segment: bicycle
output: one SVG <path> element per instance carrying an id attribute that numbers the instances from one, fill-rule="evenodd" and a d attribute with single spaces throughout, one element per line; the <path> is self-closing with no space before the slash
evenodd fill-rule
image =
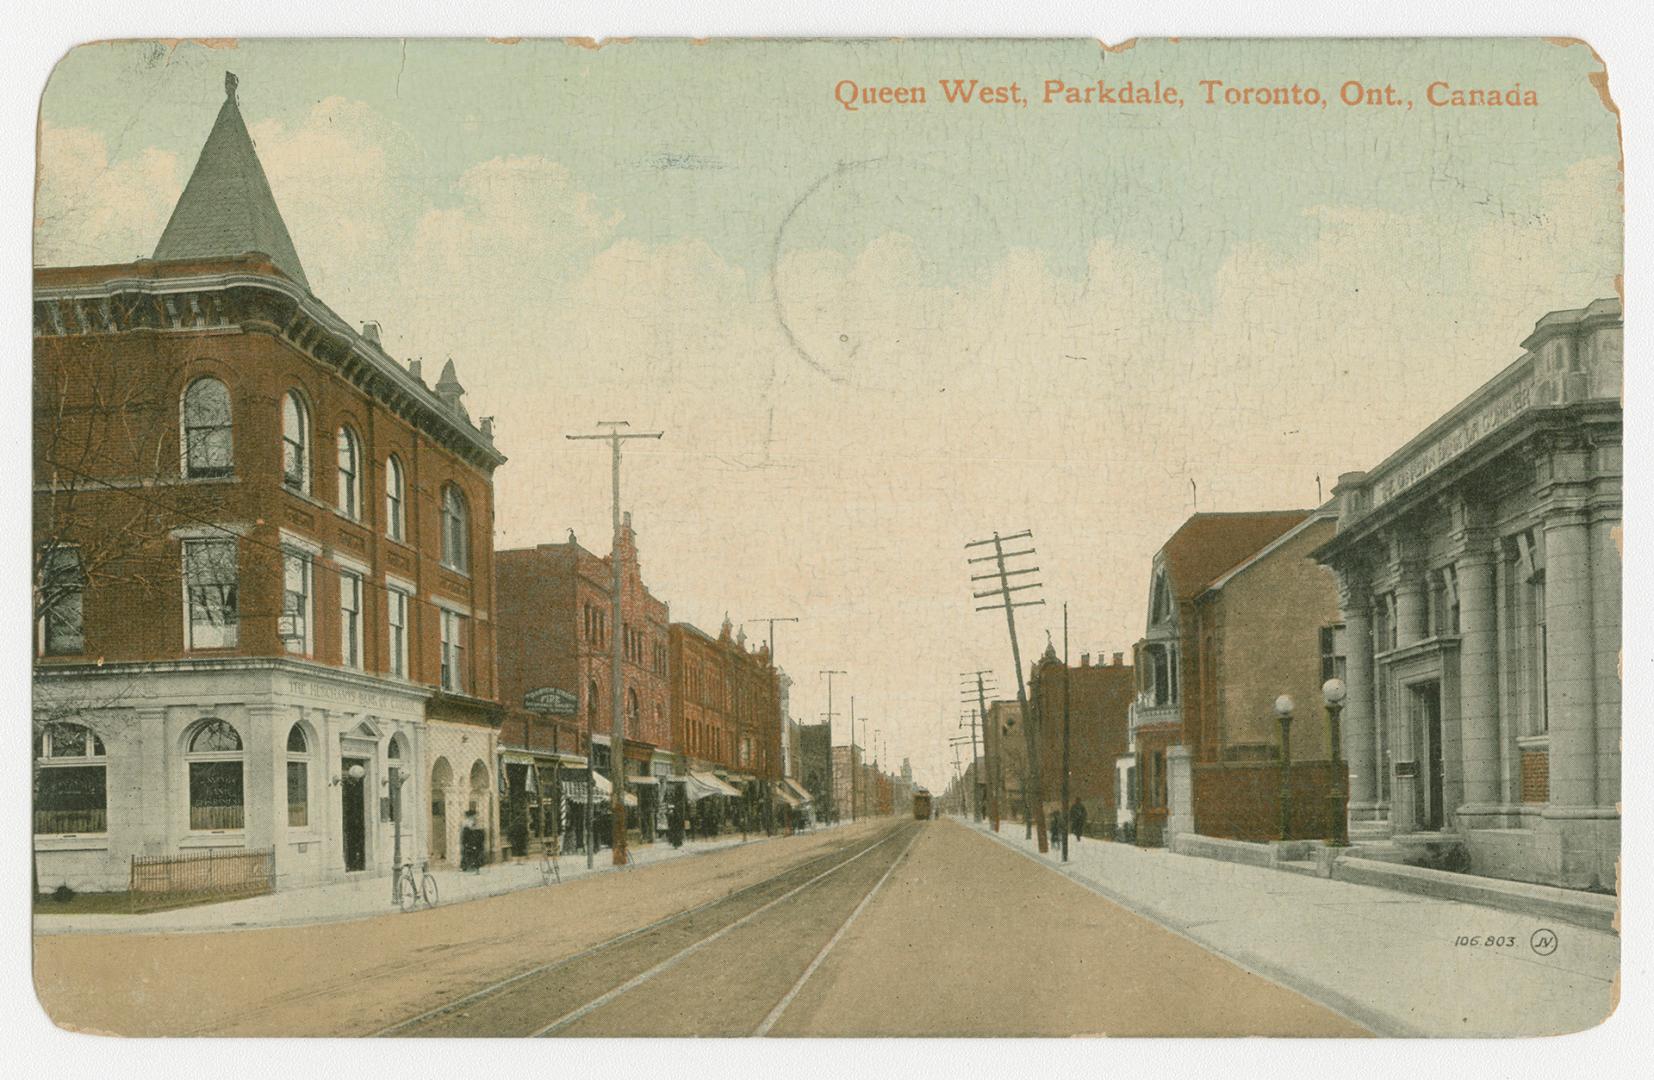
<path id="1" fill-rule="evenodd" d="M 420 863 L 422 878 L 416 883 L 413 862 L 405 862 L 399 870 L 399 900 L 402 912 L 414 911 L 422 899 L 428 908 L 434 908 L 438 901 L 438 890 L 436 880 L 428 869 L 428 863 Z"/>

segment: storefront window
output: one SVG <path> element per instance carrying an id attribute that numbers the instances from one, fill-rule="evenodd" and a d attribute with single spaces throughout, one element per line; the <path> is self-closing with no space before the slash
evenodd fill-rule
<path id="1" fill-rule="evenodd" d="M 188 772 L 190 829 L 206 831 L 237 830 L 244 828 L 243 757 L 241 738 L 233 727 L 220 719 L 207 719 L 197 725 L 188 742 L 186 755 Z"/>
<path id="2" fill-rule="evenodd" d="M 34 834 L 102 833 L 107 831 L 106 800 L 106 751 L 100 738 L 85 726 L 67 723 L 47 724 L 37 746 L 34 811 Z"/>

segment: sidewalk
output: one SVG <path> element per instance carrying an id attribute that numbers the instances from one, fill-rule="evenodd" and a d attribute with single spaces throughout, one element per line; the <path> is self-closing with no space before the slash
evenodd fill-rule
<path id="1" fill-rule="evenodd" d="M 293 926 L 368 918 L 400 911 L 391 901 L 392 881 L 386 874 L 360 880 L 284 890 L 252 898 L 135 915 L 113 914 L 35 914 L 35 934 L 205 932 Z M 472 874 L 449 868 L 432 868 L 441 907 L 529 888 L 543 887 L 538 856 L 523 862 L 495 862 Z M 649 845 L 632 844 L 629 870 L 669 859 L 699 855 L 772 839 L 759 832 L 744 841 L 739 832 L 707 840 L 687 840 L 680 850 L 661 839 Z M 614 871 L 609 848 L 596 852 L 592 870 L 587 869 L 583 852 L 566 853 L 559 859 L 560 879 L 565 884 L 593 874 Z"/>
<path id="2" fill-rule="evenodd" d="M 1381 888 L 1097 840 L 1070 841 L 1070 862 L 1062 865 L 1059 846 L 1043 857 L 1020 823 L 1003 821 L 997 835 L 985 824 L 963 823 L 1256 973 L 1329 1006 L 1384 1036 L 1528 1036 L 1569 1033 L 1591 1027 L 1608 1018 L 1618 998 L 1619 940 L 1616 935 L 1470 904 L 1399 893 Z M 1554 933 L 1555 949 L 1542 956 L 1532 943 L 1541 929 Z M 1481 939 L 1477 945 L 1454 944 L 1461 936 Z M 1489 937 L 1511 939 L 1511 944 L 1486 945 Z"/>

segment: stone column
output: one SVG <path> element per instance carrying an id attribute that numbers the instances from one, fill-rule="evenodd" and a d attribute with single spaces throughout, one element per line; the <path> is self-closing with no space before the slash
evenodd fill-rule
<path id="1" fill-rule="evenodd" d="M 1345 630 L 1346 654 L 1345 680 L 1347 695 L 1342 717 L 1341 748 L 1350 773 L 1350 816 L 1359 821 L 1377 816 L 1380 803 L 1380 785 L 1374 692 L 1370 597 L 1346 586 L 1341 589 L 1341 609 Z"/>
<path id="2" fill-rule="evenodd" d="M 246 846 L 249 850 L 267 848 L 275 849 L 278 875 L 284 870 L 282 863 L 286 824 L 286 736 L 291 720 L 287 708 L 268 702 L 247 705 L 243 737 L 243 784 Z"/>
<path id="3" fill-rule="evenodd" d="M 169 776 L 169 765 L 179 760 L 169 750 L 165 707 L 145 706 L 134 709 L 136 755 L 131 769 L 139 806 L 139 834 L 130 846 L 132 851 L 144 854 L 162 854 L 172 850 L 176 824 L 171 815 L 174 805 L 172 794 L 182 790 L 187 800 L 187 775 Z M 110 822 L 112 839 L 116 823 Z M 109 770 L 112 779 L 115 766 Z"/>
<path id="4" fill-rule="evenodd" d="M 1622 631 L 1621 590 L 1622 558 L 1619 544 L 1620 518 L 1617 506 L 1610 517 L 1598 518 L 1592 522 L 1590 559 L 1592 584 L 1591 609 L 1593 618 L 1592 649 L 1595 661 L 1596 797 L 1598 804 L 1607 807 L 1615 806 L 1621 798 L 1621 730 L 1622 688 L 1620 671 L 1622 656 Z"/>
<path id="5" fill-rule="evenodd" d="M 1549 803 L 1554 807 L 1592 807 L 1598 804 L 1596 785 L 1597 762 L 1592 587 L 1588 528 L 1584 511 L 1565 509 L 1548 513 L 1544 524 L 1545 552 L 1546 683 L 1549 738 Z"/>
<path id="6" fill-rule="evenodd" d="M 1459 815 L 1475 817 L 1499 812 L 1498 665 L 1493 553 L 1483 545 L 1460 556 L 1455 565 L 1460 621 L 1459 693 L 1460 741 L 1465 805 L 1459 809 Z"/>
<path id="7" fill-rule="evenodd" d="M 1409 566 L 1403 568 L 1399 576 L 1395 590 L 1396 645 L 1400 648 L 1416 643 L 1424 638 L 1425 607 L 1424 586 L 1422 575 Z"/>

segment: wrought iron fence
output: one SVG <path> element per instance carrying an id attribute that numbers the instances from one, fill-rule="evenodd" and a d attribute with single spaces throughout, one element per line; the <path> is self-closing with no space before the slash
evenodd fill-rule
<path id="1" fill-rule="evenodd" d="M 239 849 L 218 850 L 212 849 L 168 855 L 132 855 L 129 886 L 130 908 L 134 913 L 203 902 L 213 902 L 262 895 L 274 891 L 274 848 L 250 851 Z"/>

